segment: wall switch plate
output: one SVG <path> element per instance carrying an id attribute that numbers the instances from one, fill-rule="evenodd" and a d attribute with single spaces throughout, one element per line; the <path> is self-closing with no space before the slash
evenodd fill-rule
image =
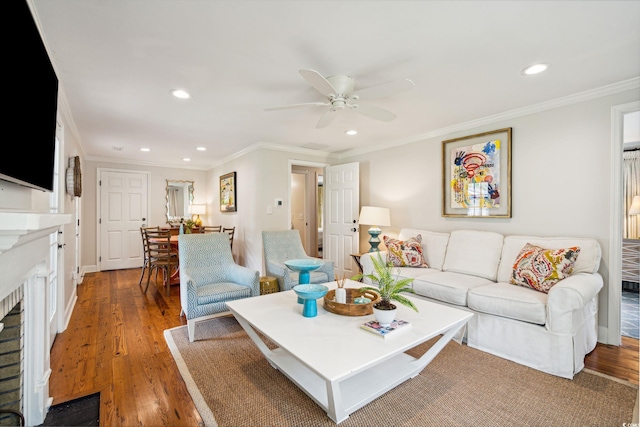
<path id="1" fill-rule="evenodd" d="M 277 198 L 276 198 L 274 203 L 277 208 L 283 207 L 283 199 Z"/>
<path id="2" fill-rule="evenodd" d="M 271 205 L 267 205 L 266 211 L 267 215 L 271 215 L 272 213 L 272 207 Z"/>

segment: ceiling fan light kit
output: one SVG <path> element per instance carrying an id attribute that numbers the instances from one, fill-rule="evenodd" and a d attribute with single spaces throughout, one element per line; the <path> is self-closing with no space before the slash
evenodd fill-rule
<path id="1" fill-rule="evenodd" d="M 266 111 L 313 106 L 330 106 L 329 110 L 323 113 L 317 123 L 316 128 L 325 128 L 335 120 L 337 113 L 347 108 L 372 119 L 389 123 L 397 118 L 395 114 L 383 108 L 364 104 L 356 104 L 352 101 L 358 101 L 364 93 L 365 100 L 387 97 L 412 88 L 416 85 L 410 79 L 402 79 L 364 89 L 354 94 L 355 82 L 351 76 L 345 75 L 337 75 L 325 77 L 315 70 L 302 69 L 298 72 L 314 89 L 327 98 L 327 102 L 317 102 L 298 104 L 269 108 Z"/>

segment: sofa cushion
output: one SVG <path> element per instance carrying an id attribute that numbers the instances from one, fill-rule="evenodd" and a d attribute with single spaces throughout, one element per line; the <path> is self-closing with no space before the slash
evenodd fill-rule
<path id="1" fill-rule="evenodd" d="M 445 260 L 443 266 L 443 270 L 486 278 L 495 282 L 497 275 L 497 271 L 500 260 L 504 238 L 501 234 L 483 231 L 461 230 L 453 231 L 450 235 Z"/>
<path id="2" fill-rule="evenodd" d="M 508 236 L 504 238 L 502 254 L 497 280 L 499 282 L 509 282 L 516 259 L 524 246 L 528 243 L 544 248 L 555 249 L 566 248 L 575 246 L 580 247 L 580 255 L 576 260 L 572 274 L 583 273 L 596 273 L 599 269 L 601 257 L 601 247 L 595 239 L 587 238 L 555 237 L 513 236 Z"/>
<path id="3" fill-rule="evenodd" d="M 560 249 L 546 249 L 530 244 L 526 244 L 520 253 L 513 267 L 513 272 L 510 279 L 510 283 L 531 288 L 541 292 L 548 293 L 552 286 L 553 286 L 561 280 L 571 275 L 576 259 L 580 252 L 580 247 L 575 247 Z"/>
<path id="4" fill-rule="evenodd" d="M 501 282 L 490 284 L 486 286 L 477 287 L 469 290 L 467 297 L 467 303 L 468 307 L 476 311 L 488 314 L 500 316 L 531 323 L 543 325 L 546 323 L 546 306 L 548 294 L 536 291 L 532 289 L 519 286 L 514 286 L 508 283 Z"/>
<path id="5" fill-rule="evenodd" d="M 448 303 L 461 306 L 467 306 L 467 290 L 494 283 L 489 280 L 484 278 L 451 272 L 437 272 L 415 277 L 413 284 L 413 288 L 416 294 L 424 296 Z"/>
<path id="6" fill-rule="evenodd" d="M 425 230 L 411 229 L 401 229 L 398 238 L 401 240 L 405 240 L 413 236 L 420 234 L 422 237 L 422 243 L 423 255 L 428 266 L 438 270 L 442 270 L 449 238 L 449 233 L 434 232 Z"/>
<path id="7" fill-rule="evenodd" d="M 439 273 L 442 271 L 436 269 L 428 268 L 401 267 L 392 269 L 394 274 L 401 278 L 416 278 L 435 273 Z"/>
<path id="8" fill-rule="evenodd" d="M 420 234 L 405 240 L 394 239 L 385 235 L 383 238 L 384 243 L 387 249 L 387 262 L 389 262 L 396 267 L 415 267 L 424 268 L 428 267 L 424 259 L 422 247 L 422 238 Z"/>

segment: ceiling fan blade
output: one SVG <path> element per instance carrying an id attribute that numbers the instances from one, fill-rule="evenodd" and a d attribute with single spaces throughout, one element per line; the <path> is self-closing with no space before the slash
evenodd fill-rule
<path id="1" fill-rule="evenodd" d="M 401 79 L 363 89 L 355 93 L 359 98 L 368 100 L 387 97 L 410 89 L 415 86 L 414 82 L 408 79 Z"/>
<path id="2" fill-rule="evenodd" d="M 273 111 L 287 109 L 302 107 L 313 106 L 327 106 L 331 105 L 330 103 L 326 102 L 312 102 L 314 103 L 310 103 L 294 104 L 276 107 L 273 107 L 264 109 L 264 111 Z"/>
<path id="3" fill-rule="evenodd" d="M 316 129 L 324 128 L 334 121 L 338 114 L 339 110 L 334 109 L 330 109 L 322 115 L 316 125 Z"/>
<path id="4" fill-rule="evenodd" d="M 395 120 L 397 118 L 396 114 L 384 109 L 378 107 L 366 105 L 352 105 L 350 108 L 356 112 L 363 115 L 376 120 L 388 122 Z"/>
<path id="5" fill-rule="evenodd" d="M 328 97 L 331 95 L 337 95 L 336 89 L 321 74 L 314 70 L 301 69 L 299 72 L 306 81 L 315 89 L 324 96 Z"/>

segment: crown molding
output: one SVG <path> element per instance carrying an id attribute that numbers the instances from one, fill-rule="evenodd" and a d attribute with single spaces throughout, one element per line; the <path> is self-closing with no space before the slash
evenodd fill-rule
<path id="1" fill-rule="evenodd" d="M 179 169 L 198 170 L 207 171 L 211 169 L 210 167 L 198 166 L 177 165 L 158 162 L 140 161 L 135 160 L 119 159 L 110 158 L 106 157 L 92 156 L 85 156 L 84 160 L 88 161 L 109 163 L 118 164 L 126 164 L 142 166 L 149 167 L 158 167 L 175 169 Z"/>
<path id="2" fill-rule="evenodd" d="M 215 163 L 212 167 L 213 168 L 223 165 L 233 160 L 244 156 L 259 149 L 267 149 L 286 152 L 292 154 L 300 154 L 309 155 L 317 157 L 321 157 L 328 159 L 340 160 L 340 156 L 334 153 L 324 151 L 314 150 L 306 148 L 286 146 L 279 144 L 264 142 L 257 142 Z"/>
<path id="3" fill-rule="evenodd" d="M 493 115 L 483 117 L 425 133 L 404 138 L 373 146 L 355 149 L 344 152 L 339 156 L 340 160 L 407 144 L 421 141 L 483 126 L 506 120 L 512 119 L 587 101 L 598 98 L 640 88 L 640 77 L 636 77 L 631 79 L 608 85 L 602 87 L 555 99 Z"/>

